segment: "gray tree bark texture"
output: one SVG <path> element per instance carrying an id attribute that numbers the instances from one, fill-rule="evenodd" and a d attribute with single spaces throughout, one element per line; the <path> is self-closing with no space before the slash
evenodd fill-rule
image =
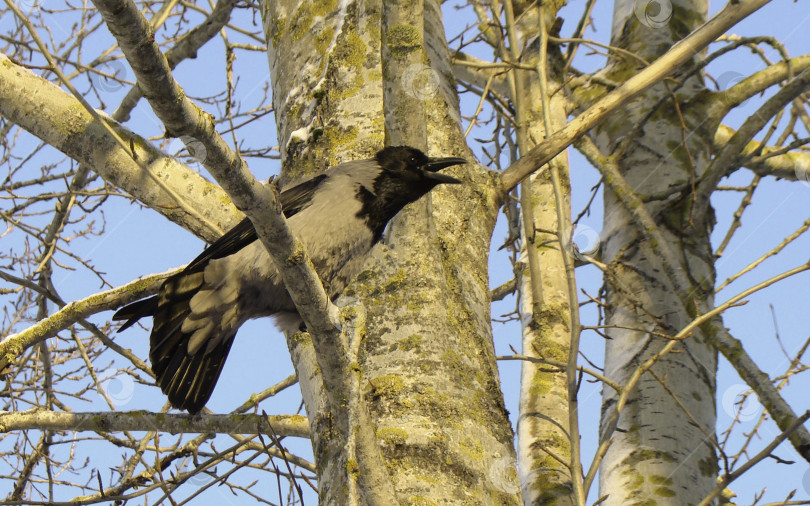
<path id="1" fill-rule="evenodd" d="M 600 497 L 609 496 L 604 504 L 696 504 L 715 486 L 717 471 L 716 456 L 710 439 L 714 437 L 716 352 L 702 334 L 712 329 L 703 326 L 701 330 L 678 344 L 673 352 L 662 357 L 640 380 L 613 428 L 607 421 L 614 415 L 618 394 L 610 388 L 603 389 L 603 415 L 602 438 L 614 438 L 600 467 Z M 637 367 L 669 342 L 653 333 L 674 334 L 694 318 L 694 308 L 713 307 L 714 272 L 710 236 L 712 224 L 711 209 L 697 215 L 687 199 L 654 198 L 645 205 L 681 263 L 674 268 L 685 272 L 692 284 L 675 290 L 658 255 L 653 254 L 636 224 L 612 190 L 605 191 L 603 260 L 616 273 L 606 281 L 608 307 L 606 313 L 607 330 L 605 375 L 623 386 Z M 641 196 L 664 195 L 673 185 L 701 178 L 709 162 L 711 139 L 699 129 L 703 118 L 699 110 L 683 118 L 688 128 L 684 133 L 674 101 L 685 101 L 703 88 L 695 78 L 673 97 L 665 84 L 656 86 L 614 115 L 598 128 L 597 141 L 603 153 L 617 154 L 616 161 L 629 189 Z M 634 14 L 632 1 L 615 3 L 612 43 L 652 61 L 706 19 L 707 3 L 700 0 L 693 2 L 674 2 L 673 19 L 663 26 L 643 22 Z M 607 74 L 616 78 L 634 70 L 634 64 L 614 64 Z M 684 307 L 683 300 L 695 301 L 693 307 Z"/>
<path id="2" fill-rule="evenodd" d="M 367 334 L 361 345 L 359 358 L 366 398 L 398 500 L 403 503 L 430 503 L 519 504 L 517 481 L 503 484 L 503 459 L 514 461 L 511 429 L 503 403 L 492 342 L 487 264 L 489 241 L 500 200 L 499 186 L 490 173 L 472 164 L 455 174 L 466 182 L 458 188 L 436 190 L 396 218 L 383 244 L 375 249 L 374 260 L 345 294 L 363 301 L 367 312 Z M 425 2 L 423 18 L 404 23 L 402 11 L 378 2 L 323 3 L 267 2 L 264 13 L 283 166 L 290 177 L 311 172 L 324 164 L 365 157 L 382 147 L 385 139 L 413 143 L 433 156 L 467 155 L 438 2 Z M 328 433 L 330 421 L 315 406 L 307 405 L 313 432 L 322 503 L 331 503 L 340 497 L 340 449 L 330 448 Z M 382 38 L 388 62 L 383 65 L 380 50 Z"/>
<path id="3" fill-rule="evenodd" d="M 549 166 L 554 163 L 565 178 L 562 208 L 566 227 L 560 232 L 563 237 L 570 237 L 570 186 L 568 182 L 569 165 L 566 153 L 562 153 L 541 171 L 520 184 L 521 237 L 519 259 L 516 269 L 520 302 L 519 309 L 522 331 L 522 353 L 539 361 L 568 362 L 572 334 L 570 297 L 563 254 L 570 253 L 561 249 L 555 193 Z M 567 374 L 566 367 L 556 368 L 545 363 L 523 361 L 521 366 L 519 417 L 516 430 L 520 479 L 524 505 L 570 505 L 576 503 L 570 466 L 571 452 Z M 541 87 L 556 89 L 561 85 L 558 76 L 548 77 L 540 67 L 558 69 L 562 57 L 557 46 L 549 56 L 541 54 L 541 30 L 549 31 L 561 3 L 554 7 L 518 4 L 507 16 L 507 27 L 511 32 L 510 47 L 522 47 L 524 41 L 532 41 L 520 57 L 516 52 L 509 57 L 539 70 L 516 73 L 509 95 L 517 110 L 519 147 L 522 154 L 533 148 L 549 135 L 565 125 L 567 116 L 563 94 L 545 97 Z"/>

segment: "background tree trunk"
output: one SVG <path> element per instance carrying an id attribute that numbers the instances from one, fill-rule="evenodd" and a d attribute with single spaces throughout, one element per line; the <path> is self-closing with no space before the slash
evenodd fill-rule
<path id="1" fill-rule="evenodd" d="M 517 425 L 518 455 L 525 504 L 567 505 L 576 503 L 571 470 L 570 407 L 568 400 L 568 372 L 565 366 L 571 351 L 571 301 L 563 253 L 558 234 L 571 240 L 569 167 L 567 156 L 564 152 L 549 163 L 541 174 L 531 176 L 520 185 L 521 239 L 516 275 L 519 280 L 520 312 L 522 331 L 522 353 L 542 362 L 522 361 L 521 368 L 520 414 Z M 553 45 L 547 59 L 540 54 L 541 30 L 551 31 L 557 10 L 563 5 L 546 4 L 543 8 L 531 5 L 513 14 L 518 20 L 512 26 L 517 48 L 527 41 L 532 41 L 518 60 L 534 68 L 546 67 L 545 75 L 535 72 L 520 72 L 515 77 L 512 99 L 517 109 L 521 155 L 533 148 L 549 135 L 564 126 L 567 116 L 563 94 L 550 96 L 540 88 L 557 89 L 562 85 L 557 74 L 562 71 L 563 59 L 558 46 Z M 559 231 L 555 191 L 549 167 L 553 163 L 564 179 L 562 208 L 566 227 Z M 512 61 L 518 59 L 516 50 L 511 56 Z"/>
<path id="2" fill-rule="evenodd" d="M 609 153 L 625 181 L 609 183 L 605 196 L 603 261 L 611 267 L 612 275 L 605 280 L 607 290 L 605 376 L 624 385 L 639 365 L 663 348 L 669 342 L 658 335 L 675 333 L 696 316 L 713 307 L 714 272 L 710 239 L 714 219 L 711 208 L 698 212 L 689 191 L 705 173 L 709 160 L 711 140 L 700 125 L 706 115 L 698 104 L 690 104 L 690 98 L 699 96 L 703 86 L 698 78 L 692 78 L 674 93 L 670 83 L 659 84 L 608 119 L 600 128 L 596 137 L 602 153 Z M 600 497 L 609 496 L 605 504 L 623 504 L 653 501 L 657 504 L 695 504 L 715 486 L 717 473 L 716 454 L 714 450 L 716 353 L 701 334 L 714 331 L 705 326 L 662 358 L 642 377 L 617 419 L 617 391 L 603 388 L 602 439 L 614 438 L 600 467 Z M 630 2 L 615 4 L 612 43 L 651 62 L 706 19 L 706 2 L 673 2 L 672 18 L 656 22 L 651 11 L 638 18 Z M 668 278 L 661 258 L 646 240 L 616 192 L 636 191 L 658 227 L 680 263 L 673 267 L 689 279 L 688 286 Z M 637 61 L 613 64 L 606 74 L 614 79 L 637 68 Z M 673 187 L 685 187 L 681 198 L 673 199 Z"/>

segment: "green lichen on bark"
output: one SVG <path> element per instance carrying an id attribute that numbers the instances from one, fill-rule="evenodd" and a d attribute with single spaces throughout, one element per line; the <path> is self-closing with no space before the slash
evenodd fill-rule
<path id="1" fill-rule="evenodd" d="M 643 485 L 645 480 L 643 476 L 639 472 L 632 468 L 627 468 L 622 471 L 622 476 L 625 480 L 624 484 L 626 489 L 631 492 L 639 490 Z"/>
<path id="2" fill-rule="evenodd" d="M 534 449 L 531 469 L 536 472 L 531 483 L 532 490 L 540 492 L 536 504 L 555 504 L 558 500 L 572 495 L 572 485 L 569 480 L 563 481 L 559 472 L 549 472 L 553 470 L 560 470 L 565 476 L 569 476 L 562 463 L 543 450 L 543 448 L 552 449 L 555 456 L 566 462 L 570 459 L 570 446 L 568 440 L 560 434 L 552 433 L 544 436 L 533 443 L 532 448 Z"/>
<path id="3" fill-rule="evenodd" d="M 382 375 L 368 381 L 371 386 L 371 394 L 376 397 L 398 397 L 404 389 L 404 381 L 399 375 Z"/>
<path id="4" fill-rule="evenodd" d="M 290 29 L 291 39 L 294 43 L 299 40 L 308 33 L 312 25 L 314 18 L 312 10 L 312 5 L 308 3 L 302 3 L 291 17 L 291 22 Z"/>
<path id="5" fill-rule="evenodd" d="M 669 452 L 648 448 L 641 448 L 634 451 L 624 459 L 621 464 L 633 467 L 643 462 L 654 460 L 659 460 L 670 463 L 677 461 Z"/>
<path id="6" fill-rule="evenodd" d="M 652 475 L 648 477 L 648 481 L 656 486 L 653 491 L 654 494 L 663 497 L 673 497 L 676 495 L 675 491 L 671 488 L 674 484 L 674 480 L 670 477 L 659 475 Z"/>
<path id="7" fill-rule="evenodd" d="M 470 384 L 474 378 L 474 371 L 468 362 L 464 360 L 462 356 L 457 352 L 453 350 L 447 350 L 442 355 L 442 362 L 446 368 L 450 370 L 453 379 L 462 384 Z"/>
<path id="8" fill-rule="evenodd" d="M 79 103 L 69 105 L 65 114 L 61 116 L 61 121 L 57 121 L 54 125 L 57 129 L 67 137 L 78 134 L 84 131 L 93 120 L 92 116 Z"/>
<path id="9" fill-rule="evenodd" d="M 411 506 L 438 506 L 438 503 L 427 498 L 423 496 L 412 496 L 407 499 L 407 504 Z"/>
<path id="10" fill-rule="evenodd" d="M 468 457 L 475 460 L 479 460 L 483 459 L 484 455 L 484 449 L 481 443 L 477 440 L 471 437 L 464 437 L 459 443 L 459 447 L 464 454 Z"/>
<path id="11" fill-rule="evenodd" d="M 338 66 L 360 67 L 365 63 L 367 47 L 365 42 L 357 33 L 351 32 L 346 37 L 344 41 L 339 46 L 332 55 L 332 63 Z"/>
<path id="12" fill-rule="evenodd" d="M 403 351 L 409 351 L 420 348 L 423 341 L 423 337 L 417 334 L 412 334 L 406 338 L 402 339 L 398 341 L 398 348 Z"/>
<path id="13" fill-rule="evenodd" d="M 697 467 L 700 472 L 703 476 L 710 477 L 716 476 L 720 469 L 716 458 L 712 455 L 698 461 Z"/>
<path id="14" fill-rule="evenodd" d="M 286 19 L 281 17 L 277 15 L 273 15 L 270 23 L 268 37 L 273 47 L 277 47 L 279 43 L 286 33 Z"/>
<path id="15" fill-rule="evenodd" d="M 656 487 L 652 490 L 654 494 L 661 497 L 674 497 L 677 495 L 675 491 L 670 488 L 666 487 Z"/>
<path id="16" fill-rule="evenodd" d="M 315 0 L 313 3 L 313 13 L 317 16 L 323 16 L 335 10 L 337 6 L 337 0 Z"/>
<path id="17" fill-rule="evenodd" d="M 311 336 L 308 332 L 298 331 L 292 336 L 292 340 L 300 345 L 312 345 Z"/>
<path id="18" fill-rule="evenodd" d="M 324 130 L 323 136 L 330 146 L 334 148 L 349 144 L 358 138 L 359 132 L 356 126 L 352 126 L 347 129 L 332 128 L 328 128 Z"/>
<path id="19" fill-rule="evenodd" d="M 329 26 L 315 36 L 314 40 L 315 42 L 315 48 L 319 54 L 324 55 L 334 37 L 334 27 Z"/>
<path id="20" fill-rule="evenodd" d="M 409 25 L 398 24 L 390 28 L 387 33 L 386 42 L 386 46 L 394 57 L 399 58 L 403 58 L 416 51 L 422 47 L 422 36 L 418 29 Z"/>
<path id="21" fill-rule="evenodd" d="M 628 428 L 626 434 L 629 443 L 635 446 L 640 445 L 640 432 L 641 426 L 638 424 L 634 424 Z"/>
<path id="22" fill-rule="evenodd" d="M 376 433 L 377 439 L 381 441 L 384 445 L 393 446 L 397 446 L 404 445 L 407 441 L 408 437 L 408 433 L 403 429 L 395 427 L 379 428 Z"/>

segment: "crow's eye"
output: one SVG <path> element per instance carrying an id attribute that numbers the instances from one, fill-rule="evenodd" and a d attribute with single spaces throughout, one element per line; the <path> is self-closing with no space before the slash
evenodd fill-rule
<path id="1" fill-rule="evenodd" d="M 417 163 L 415 156 L 411 156 L 409 159 L 409 162 L 415 164 Z"/>

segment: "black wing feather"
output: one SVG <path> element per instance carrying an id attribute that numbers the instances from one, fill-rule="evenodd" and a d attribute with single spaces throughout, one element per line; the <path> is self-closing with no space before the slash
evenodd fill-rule
<path id="1" fill-rule="evenodd" d="M 239 251 L 253 242 L 257 239 L 257 234 L 249 219 L 245 218 L 208 247 L 179 273 L 167 279 L 167 283 L 186 274 L 202 271 L 209 261 L 226 257 Z M 280 198 L 284 215 L 289 218 L 308 206 L 313 194 L 320 184 L 327 178 L 327 174 L 320 174 L 283 191 Z M 156 296 L 134 302 L 120 309 L 111 318 L 116 321 L 127 320 L 117 331 L 120 332 L 131 326 L 143 317 L 155 315 L 158 305 L 158 300 Z"/>
<path id="2" fill-rule="evenodd" d="M 250 244 L 258 238 L 253 225 L 247 217 L 208 247 L 185 268 L 183 272 L 190 272 L 204 268 L 208 261 L 225 257 L 234 254 Z M 308 205 L 314 192 L 327 176 L 325 173 L 314 177 L 283 191 L 280 196 L 280 200 L 285 217 L 290 218 Z"/>
<path id="3" fill-rule="evenodd" d="M 178 273 L 165 282 L 158 295 L 158 304 L 154 316 L 154 325 L 150 338 L 150 358 L 152 370 L 162 391 L 167 395 L 173 407 L 195 413 L 199 412 L 208 400 L 213 391 L 231 346 L 234 335 L 222 337 L 216 347 L 209 351 L 204 346 L 193 354 L 188 354 L 188 342 L 192 334 L 182 332 L 182 323 L 190 313 L 189 303 L 204 282 L 204 272 Z"/>
<path id="4" fill-rule="evenodd" d="M 188 265 L 182 272 L 192 272 L 202 270 L 210 260 L 222 258 L 234 254 L 250 244 L 257 239 L 257 235 L 253 225 L 248 218 L 244 219 L 209 246 Z"/>
<path id="5" fill-rule="evenodd" d="M 210 351 L 203 345 L 194 355 L 188 354 L 188 344 L 191 334 L 182 332 L 182 323 L 190 313 L 190 300 L 204 284 L 204 270 L 209 261 L 226 257 L 239 251 L 257 239 L 257 234 L 250 220 L 245 218 L 208 247 L 180 272 L 168 278 L 160 288 L 158 295 L 132 303 L 118 310 L 113 316 L 114 320 L 127 320 L 118 331 L 126 329 L 145 316 L 154 316 L 154 324 L 150 339 L 150 353 L 151 366 L 161 390 L 167 395 L 173 407 L 195 413 L 199 412 L 210 398 L 230 349 L 235 335 L 217 336 L 218 344 Z M 321 174 L 283 191 L 280 196 L 283 212 L 289 218 L 308 206 L 316 189 L 327 178 L 327 174 Z"/>
<path id="6" fill-rule="evenodd" d="M 328 176 L 326 173 L 322 173 L 282 191 L 280 196 L 280 200 L 285 217 L 289 218 L 306 208 L 311 201 L 315 191 Z"/>
<path id="7" fill-rule="evenodd" d="M 211 395 L 219 377 L 233 341 L 233 336 L 224 339 L 213 349 L 207 353 L 200 351 L 192 356 L 186 353 L 184 348 L 176 349 L 167 368 L 159 378 L 160 389 L 168 396 L 170 402 L 175 408 L 188 411 L 193 414 L 199 412 L 207 402 Z"/>
<path id="8" fill-rule="evenodd" d="M 127 320 L 118 330 L 118 333 L 128 328 L 138 321 L 140 318 L 154 314 L 158 306 L 157 296 L 153 296 L 148 298 L 137 301 L 121 308 L 113 315 L 112 319 L 116 321 L 123 320 Z"/>

